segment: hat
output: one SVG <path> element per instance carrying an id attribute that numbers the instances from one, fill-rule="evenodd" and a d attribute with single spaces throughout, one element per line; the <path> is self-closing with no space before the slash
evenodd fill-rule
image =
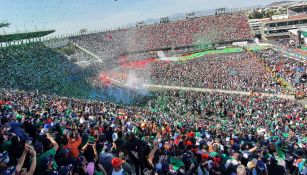
<path id="1" fill-rule="evenodd" d="M 9 153 L 5 151 L 2 153 L 0 153 L 0 163 L 5 163 L 5 164 L 9 163 L 9 159 L 10 161 L 8 154 Z"/>
<path id="2" fill-rule="evenodd" d="M 34 147 L 35 151 L 39 154 L 43 152 L 43 144 L 40 142 L 36 142 L 34 145 Z"/>
<path id="3" fill-rule="evenodd" d="M 11 166 L 13 167 L 6 168 L 5 170 L 1 171 L 1 175 L 11 175 L 16 171 L 15 167 Z"/>
<path id="4" fill-rule="evenodd" d="M 122 165 L 123 161 L 120 159 L 116 157 L 114 158 L 113 158 L 111 163 L 113 167 L 120 167 Z"/>
<path id="5" fill-rule="evenodd" d="M 195 134 L 192 132 L 191 132 L 187 134 L 188 137 L 193 138 L 194 138 Z"/>
<path id="6" fill-rule="evenodd" d="M 48 129 L 52 127 L 52 125 L 50 124 L 46 124 L 45 123 L 44 128 Z"/>
<path id="7" fill-rule="evenodd" d="M 24 117 L 22 115 L 18 114 L 17 113 L 16 118 L 18 120 L 20 120 Z"/>
<path id="8" fill-rule="evenodd" d="M 40 133 L 38 134 L 42 136 L 43 135 L 47 133 L 48 133 L 49 129 L 45 128 L 41 129 Z"/>
<path id="9" fill-rule="evenodd" d="M 173 170 L 176 171 L 180 168 L 184 166 L 184 164 L 181 159 L 179 159 L 171 157 L 170 160 L 170 164 Z"/>
<path id="10" fill-rule="evenodd" d="M 41 163 L 42 165 L 41 164 L 42 168 L 43 169 L 47 169 L 48 165 L 53 161 L 53 155 L 50 155 L 48 156 L 44 158 L 43 158 Z"/>
<path id="11" fill-rule="evenodd" d="M 73 170 L 74 166 L 71 164 L 68 165 L 61 168 L 60 169 L 59 171 L 60 175 L 68 175 L 70 171 L 71 172 Z"/>
<path id="12" fill-rule="evenodd" d="M 202 134 L 200 132 L 196 132 L 195 136 L 196 134 L 196 138 L 201 138 Z"/>
<path id="13" fill-rule="evenodd" d="M 110 144 L 107 140 L 107 142 L 105 142 L 103 147 L 103 151 L 108 152 L 109 152 L 112 146 L 113 146 L 111 142 Z"/>

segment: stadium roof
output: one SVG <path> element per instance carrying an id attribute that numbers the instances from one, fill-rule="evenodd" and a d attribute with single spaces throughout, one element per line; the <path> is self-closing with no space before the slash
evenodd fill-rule
<path id="1" fill-rule="evenodd" d="M 274 22 L 282 22 L 296 20 L 302 20 L 307 18 L 307 16 L 305 15 L 302 15 L 298 16 L 289 16 L 288 18 L 282 19 L 278 19 L 274 20 L 270 18 L 268 18 L 262 21 L 265 22 L 269 22 L 267 23 Z"/>
<path id="2" fill-rule="evenodd" d="M 36 38 L 42 37 L 52 33 L 56 31 L 54 30 L 44 30 L 42 31 L 38 31 L 22 32 L 18 33 L 4 34 L 0 34 L 0 42 L 7 42 L 21 40 L 27 39 Z"/>

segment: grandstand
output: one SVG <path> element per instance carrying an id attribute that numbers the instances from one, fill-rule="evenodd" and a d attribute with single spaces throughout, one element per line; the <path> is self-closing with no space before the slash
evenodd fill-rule
<path id="1" fill-rule="evenodd" d="M 0 47 L 6 47 L 12 45 L 19 45 L 24 43 L 28 43 L 41 41 L 41 38 L 54 32 L 56 31 L 54 30 L 42 30 L 38 31 L 31 31 L 12 33 L 4 33 L 0 34 Z"/>
<path id="2" fill-rule="evenodd" d="M 140 51 L 165 49 L 185 47 L 200 45 L 204 43 L 216 44 L 223 43 L 221 44 L 231 43 L 237 41 L 251 41 L 254 39 L 248 24 L 246 15 L 239 13 L 235 13 L 233 14 L 223 14 L 211 16 L 189 19 L 159 24 L 148 25 L 139 27 L 116 30 L 110 32 L 98 33 L 73 37 L 72 41 L 89 50 L 97 54 L 105 54 L 104 50 L 110 55 L 112 54 L 119 55 L 123 53 L 134 51 Z M 108 45 L 109 49 L 104 48 L 104 45 L 100 47 L 99 43 L 107 45 Z M 119 50 L 114 50 L 113 44 L 117 45 L 116 49 L 121 49 Z M 225 26 L 222 24 L 230 24 L 231 26 Z M 90 48 L 94 46 L 97 48 Z"/>
<path id="3" fill-rule="evenodd" d="M 243 11 L 230 13 L 224 8 L 220 8 L 212 14 L 198 17 L 195 13 L 188 13 L 186 18 L 174 21 L 167 17 L 161 18 L 160 23 L 150 24 L 140 21 L 135 27 L 121 28 L 106 31 L 82 32 L 44 40 L 56 30 L 31 31 L 0 35 L 0 174 L 25 174 L 44 175 L 55 174 L 66 175 L 70 174 L 137 175 L 205 175 L 210 174 L 267 175 L 306 174 L 307 137 L 306 132 L 307 106 L 303 106 L 297 99 L 303 99 L 307 93 L 307 67 L 305 58 L 299 60 L 286 53 L 286 45 L 263 43 L 253 43 L 255 35 L 252 30 L 264 32 L 260 25 L 264 24 L 271 31 L 275 31 L 271 25 L 279 29 L 291 26 L 294 18 L 257 20 L 248 22 L 247 14 Z M 298 33 L 304 35 L 305 29 L 300 29 Z M 305 21 L 305 17 L 299 18 L 294 20 Z M 271 33 L 263 33 L 266 38 Z"/>
<path id="4" fill-rule="evenodd" d="M 29 40 L 33 38 L 40 38 L 44 36 L 48 35 L 56 31 L 54 30 L 42 30 L 40 31 L 29 31 L 25 32 L 11 33 L 7 34 L 9 33 L 1 34 L 0 37 L 0 42 L 9 42 L 23 40 Z"/>

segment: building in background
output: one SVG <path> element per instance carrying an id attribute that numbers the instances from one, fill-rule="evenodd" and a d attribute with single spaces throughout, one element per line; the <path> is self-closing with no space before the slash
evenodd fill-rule
<path id="1" fill-rule="evenodd" d="M 292 39 L 291 43 L 297 46 L 301 45 L 293 39 L 294 36 L 299 29 L 307 27 L 307 2 L 281 2 L 279 3 L 274 3 L 262 8 L 255 9 L 249 12 L 248 13 L 250 18 L 249 23 L 252 30 L 256 37 L 257 38 L 265 41 L 269 41 L 284 40 L 288 42 Z"/>
<path id="2" fill-rule="evenodd" d="M 285 39 L 290 38 L 290 35 L 289 30 L 299 29 L 299 28 L 303 27 L 307 27 L 307 15 L 297 16 L 280 15 L 276 16 L 273 16 L 271 19 L 263 20 L 261 26 L 261 35 L 263 39 L 268 40 Z"/>

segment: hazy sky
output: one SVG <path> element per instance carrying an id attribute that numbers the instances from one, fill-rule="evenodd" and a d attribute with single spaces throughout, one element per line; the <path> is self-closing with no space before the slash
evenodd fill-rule
<path id="1" fill-rule="evenodd" d="M 171 15 L 177 13 L 183 13 L 201 10 L 213 9 L 223 7 L 230 8 L 245 7 L 259 5 L 264 5 L 275 1 L 273 0 L 116 0 L 118 1 L 112 0 L 0 0 L 0 21 L 6 20 L 11 23 L 10 28 L 5 28 L 5 32 L 12 32 L 28 30 L 34 30 L 36 27 L 40 29 L 52 28 L 57 30 L 57 33 L 65 33 L 78 32 L 81 28 L 94 29 L 102 29 L 116 26 L 120 26 L 138 21 L 145 20 L 149 18 L 158 18 Z M 4 32 L 1 28 L 0 33 Z"/>

